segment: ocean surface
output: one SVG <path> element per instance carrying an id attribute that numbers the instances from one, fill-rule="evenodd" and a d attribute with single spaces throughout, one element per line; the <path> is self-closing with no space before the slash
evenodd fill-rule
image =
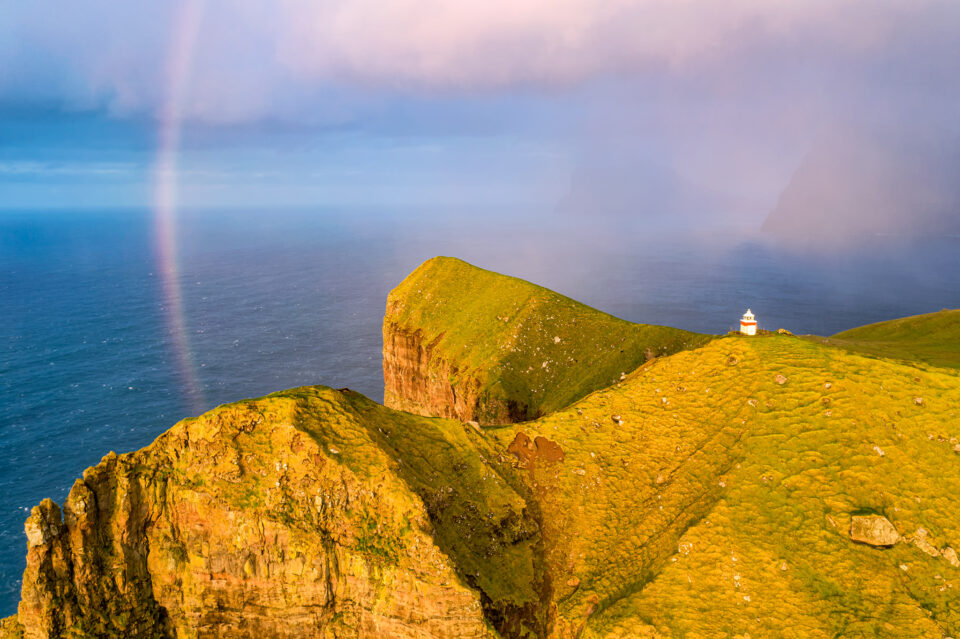
<path id="1" fill-rule="evenodd" d="M 791 250 L 743 233 L 714 229 L 691 233 L 622 220 L 566 217 L 506 210 L 495 213 L 449 208 L 430 212 L 393 209 L 183 212 L 178 220 L 176 258 L 162 257 L 151 211 L 0 212 L 0 617 L 15 613 L 26 549 L 23 523 L 31 507 L 47 496 L 61 504 L 74 480 L 109 451 L 125 452 L 144 446 L 179 419 L 219 404 L 310 383 L 350 388 L 382 401 L 381 322 L 387 292 L 418 264 L 435 255 L 454 255 L 483 267 L 529 279 L 625 319 L 714 333 L 727 332 L 750 306 L 764 328 L 825 335 L 870 322 L 960 306 L 960 241 L 953 238 L 899 243 L 889 239 L 868 247 L 836 247 L 825 251 Z"/>

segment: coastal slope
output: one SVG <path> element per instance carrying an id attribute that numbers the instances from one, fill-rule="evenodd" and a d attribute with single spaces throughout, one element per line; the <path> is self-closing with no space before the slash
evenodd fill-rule
<path id="1" fill-rule="evenodd" d="M 953 505 L 960 483 L 960 381 L 958 372 L 868 358 L 783 335 L 754 338 L 730 337 L 653 362 L 617 384 L 537 421 L 489 431 L 515 456 L 542 512 L 546 566 L 555 586 L 559 636 L 605 637 L 752 636 L 817 637 L 850 636 L 953 637 L 960 629 L 960 561 L 960 517 Z M 864 541 L 856 531 L 864 524 L 889 527 L 893 534 Z"/>
<path id="2" fill-rule="evenodd" d="M 27 519 L 28 559 L 19 614 L 0 625 L 0 637 L 191 637 L 226 636 L 615 638 L 620 637 L 943 637 L 960 635 L 960 511 L 960 369 L 864 355 L 813 340 L 774 333 L 755 337 L 731 335 L 645 362 L 600 389 L 575 391 L 578 399 L 527 422 L 482 426 L 470 421 L 425 417 L 383 407 L 353 392 L 311 386 L 232 404 L 181 422 L 140 452 L 108 456 L 78 480 L 62 508 L 47 499 Z M 476 295 L 468 280 L 436 300 L 428 328 L 472 344 L 486 339 L 489 324 L 459 313 Z M 544 344 L 534 339 L 515 343 L 516 357 L 541 358 Z M 485 380 L 480 363 L 471 373 Z"/>
<path id="3" fill-rule="evenodd" d="M 820 341 L 851 351 L 878 357 L 884 357 L 937 366 L 960 368 L 960 309 L 944 309 L 938 312 L 908 317 L 871 324 L 839 333 Z"/>
<path id="4" fill-rule="evenodd" d="M 530 420 L 563 407 L 591 392 L 614 383 L 619 377 L 652 359 L 706 343 L 711 337 L 673 328 L 630 323 L 523 280 L 481 269 L 455 258 L 437 257 L 422 264 L 389 294 L 383 328 L 384 350 L 385 405 L 418 414 L 478 421 L 484 425 Z"/>

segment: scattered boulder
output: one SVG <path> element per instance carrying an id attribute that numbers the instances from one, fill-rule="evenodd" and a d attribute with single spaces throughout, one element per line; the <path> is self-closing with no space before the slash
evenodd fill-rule
<path id="1" fill-rule="evenodd" d="M 915 397 L 913 401 L 914 401 L 914 404 L 918 406 L 922 406 L 924 402 L 923 398 L 921 397 Z"/>
<path id="2" fill-rule="evenodd" d="M 948 546 L 941 552 L 942 557 L 946 559 L 952 566 L 956 568 L 960 568 L 960 560 L 956 551 L 952 547 Z"/>
<path id="3" fill-rule="evenodd" d="M 853 541 L 873 546 L 882 547 L 892 546 L 900 540 L 900 536 L 895 526 L 887 519 L 880 515 L 852 516 L 850 527 L 850 537 Z"/>
<path id="4" fill-rule="evenodd" d="M 912 543 L 918 548 L 930 556 L 937 557 L 941 556 L 941 552 L 928 540 L 928 531 L 920 526 L 911 538 Z"/>
<path id="5" fill-rule="evenodd" d="M 778 374 L 775 376 L 775 380 L 777 384 L 782 385 L 787 382 L 787 378 L 783 375 L 782 374 Z"/>

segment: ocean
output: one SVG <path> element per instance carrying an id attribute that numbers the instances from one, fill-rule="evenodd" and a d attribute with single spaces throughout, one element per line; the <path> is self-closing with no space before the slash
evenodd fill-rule
<path id="1" fill-rule="evenodd" d="M 26 550 L 23 522 L 34 505 L 47 496 L 61 504 L 75 479 L 110 451 L 126 452 L 146 445 L 177 420 L 223 403 L 307 384 L 348 387 L 382 401 L 381 323 L 387 292 L 420 263 L 435 255 L 454 255 L 479 266 L 528 279 L 625 319 L 712 333 L 728 332 L 750 306 L 763 328 L 825 335 L 863 324 L 960 305 L 960 241 L 950 238 L 804 251 L 777 246 L 753 234 L 724 229 L 680 230 L 644 222 L 504 209 L 494 214 L 466 207 L 431 210 L 383 209 L 183 212 L 179 217 L 175 257 L 160 250 L 151 211 L 0 211 L 0 617 L 15 613 Z"/>

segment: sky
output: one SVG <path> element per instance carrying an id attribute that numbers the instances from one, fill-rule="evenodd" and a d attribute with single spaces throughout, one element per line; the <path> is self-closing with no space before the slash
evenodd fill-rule
<path id="1" fill-rule="evenodd" d="M 916 134 L 924 139 L 955 140 L 960 132 L 960 4 L 954 0 L 536 0 L 483 3 L 443 0 L 177 0 L 119 3 L 103 0 L 35 1 L 0 4 L 0 209 L 148 207 L 156 201 L 158 184 L 175 183 L 179 207 L 396 205 L 454 207 L 460 205 L 542 207 L 564 215 L 623 215 L 759 227 L 811 149 L 850 131 L 878 139 Z"/>

